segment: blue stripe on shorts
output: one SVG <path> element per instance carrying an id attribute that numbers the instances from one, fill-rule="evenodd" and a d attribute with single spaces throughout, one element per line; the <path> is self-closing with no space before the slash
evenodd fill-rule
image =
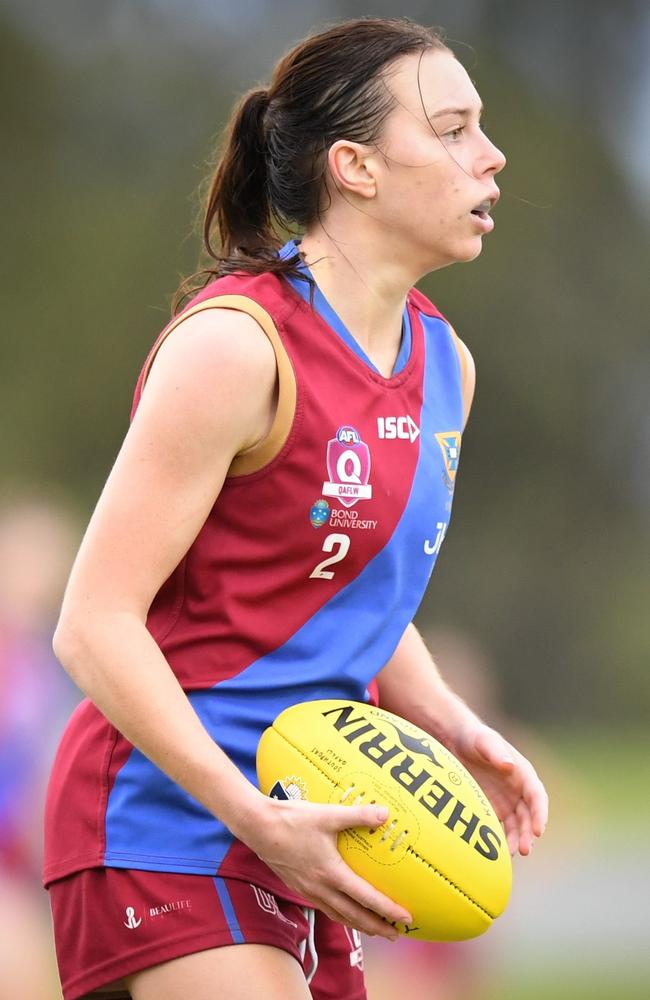
<path id="1" fill-rule="evenodd" d="M 213 877 L 213 879 L 228 926 L 235 944 L 245 943 L 245 939 L 242 933 L 238 923 L 233 904 L 231 899 L 224 879 L 217 877 Z"/>

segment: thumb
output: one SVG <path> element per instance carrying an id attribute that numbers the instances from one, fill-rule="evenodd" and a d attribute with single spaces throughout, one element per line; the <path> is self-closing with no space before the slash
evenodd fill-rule
<path id="1" fill-rule="evenodd" d="M 476 734 L 475 745 L 477 750 L 486 761 L 494 766 L 505 770 L 509 769 L 514 765 L 514 761 L 511 751 L 504 739 L 497 733 L 488 727 L 484 727 Z"/>
<path id="2" fill-rule="evenodd" d="M 354 827 L 363 827 L 375 829 L 383 824 L 389 816 L 389 807 L 376 805 L 354 806 L 330 806 L 331 829 L 338 831 Z"/>

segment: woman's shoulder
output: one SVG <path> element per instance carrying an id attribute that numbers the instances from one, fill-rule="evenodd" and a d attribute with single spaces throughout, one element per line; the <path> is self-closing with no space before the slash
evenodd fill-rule
<path id="1" fill-rule="evenodd" d="M 161 330 L 144 361 L 136 387 L 136 402 L 147 383 L 153 366 L 160 366 L 159 357 L 169 366 L 193 367 L 209 379 L 211 366 L 218 368 L 222 376 L 246 374 L 237 370 L 241 365 L 255 377 L 275 368 L 274 353 L 269 340 L 269 333 L 275 329 L 278 310 L 273 308 L 273 283 L 250 279 L 247 275 L 229 275 L 210 281 L 189 297 L 182 307 Z M 267 276 L 254 276 L 261 279 Z"/>
<path id="2" fill-rule="evenodd" d="M 186 425 L 208 435 L 212 426 L 220 434 L 225 413 L 235 417 L 245 435 L 239 447 L 247 447 L 259 438 L 269 422 L 277 374 L 275 354 L 271 343 L 254 317 L 241 309 L 224 307 L 182 312 L 155 345 L 142 370 L 136 386 L 131 415 L 133 419 L 145 400 L 149 400 L 148 409 L 173 408 Z"/>

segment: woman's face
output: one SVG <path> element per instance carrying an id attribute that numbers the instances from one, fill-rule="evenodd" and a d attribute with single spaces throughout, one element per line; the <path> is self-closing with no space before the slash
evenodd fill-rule
<path id="1" fill-rule="evenodd" d="M 450 52 L 437 50 L 408 56 L 396 61 L 385 80 L 398 103 L 386 120 L 373 171 L 377 184 L 374 205 L 367 208 L 389 227 L 394 250 L 407 254 L 421 273 L 455 262 L 473 260 L 482 250 L 482 237 L 493 229 L 494 223 L 488 212 L 500 195 L 494 177 L 505 165 L 505 157 L 483 132 L 480 124 L 481 104 L 479 96 L 466 71 Z"/>

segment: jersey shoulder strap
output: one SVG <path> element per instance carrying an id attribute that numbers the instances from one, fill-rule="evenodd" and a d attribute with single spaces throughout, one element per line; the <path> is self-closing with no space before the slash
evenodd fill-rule
<path id="1" fill-rule="evenodd" d="M 424 315 L 442 320 L 448 328 L 453 339 L 457 354 L 460 367 L 461 381 L 464 391 L 470 380 L 469 378 L 467 349 L 457 334 L 454 328 L 449 321 L 431 301 L 418 289 L 412 287 L 408 296 L 408 301 Z"/>

